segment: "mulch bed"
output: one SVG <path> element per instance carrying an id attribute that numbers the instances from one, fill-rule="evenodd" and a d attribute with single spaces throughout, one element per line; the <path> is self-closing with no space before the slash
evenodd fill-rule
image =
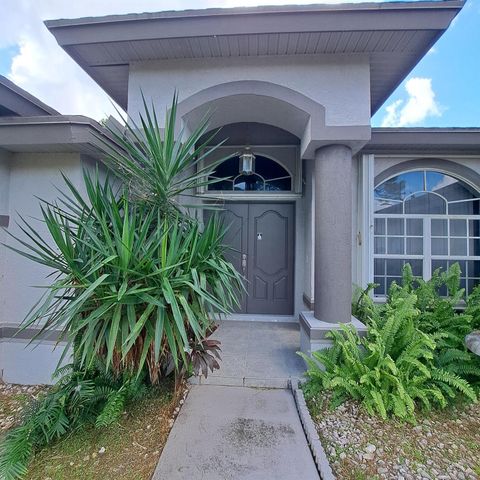
<path id="1" fill-rule="evenodd" d="M 335 410 L 328 408 L 328 395 L 324 394 L 309 402 L 309 407 L 320 437 L 334 472 L 338 479 L 347 480 L 370 480 L 379 479 L 412 480 L 422 479 L 443 480 L 453 479 L 461 480 L 480 479 L 480 404 L 460 405 L 443 410 L 420 415 L 416 425 L 394 420 L 385 421 L 378 417 L 370 417 L 357 402 L 349 401 Z"/>

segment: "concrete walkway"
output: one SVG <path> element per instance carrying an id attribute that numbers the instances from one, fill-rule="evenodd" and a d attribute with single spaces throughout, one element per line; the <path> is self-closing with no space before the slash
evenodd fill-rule
<path id="1" fill-rule="evenodd" d="M 289 390 L 273 390 L 235 387 L 196 385 L 191 390 L 172 429 L 153 478 L 155 480 L 266 480 L 278 478 L 285 480 L 320 480 L 299 419 L 293 397 Z"/>
<path id="2" fill-rule="evenodd" d="M 302 377 L 305 369 L 304 361 L 295 353 L 299 350 L 299 326 L 295 323 L 280 323 L 249 321 L 225 321 L 220 323 L 219 327 L 212 337 L 221 341 L 222 356 L 221 368 L 208 375 L 207 379 L 195 379 L 196 383 L 214 385 L 278 388 L 289 388 L 291 379 Z"/>

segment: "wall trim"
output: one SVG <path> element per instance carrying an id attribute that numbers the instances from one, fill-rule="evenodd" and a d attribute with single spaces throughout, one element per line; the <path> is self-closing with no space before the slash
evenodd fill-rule
<path id="1" fill-rule="evenodd" d="M 313 311 L 314 309 L 314 299 L 310 297 L 305 293 L 304 292 L 302 297 L 305 305 L 308 309 L 309 310 Z"/>
<path id="2" fill-rule="evenodd" d="M 0 326 L 0 340 L 9 339 L 15 339 L 39 341 L 50 341 L 59 342 L 63 340 L 63 333 L 59 330 L 40 333 L 42 328 L 35 327 L 31 327 L 23 329 L 19 325 L 4 324 Z"/>

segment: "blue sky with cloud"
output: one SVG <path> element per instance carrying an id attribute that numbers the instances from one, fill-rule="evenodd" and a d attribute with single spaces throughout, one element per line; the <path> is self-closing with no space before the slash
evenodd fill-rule
<path id="1" fill-rule="evenodd" d="M 396 117 L 398 126 L 421 126 L 434 127 L 447 126 L 466 127 L 473 126 L 480 127 L 480 0 L 470 0 L 447 31 L 399 87 L 374 117 L 372 122 L 376 126 L 381 126 L 388 117 L 388 109 L 397 104 Z M 424 101 L 422 105 L 416 105 L 416 112 L 421 118 L 416 122 L 398 125 L 402 111 L 418 90 L 422 99 L 426 101 L 432 92 L 434 96 L 430 102 Z M 414 112 L 409 116 L 407 111 L 404 121 L 415 117 Z M 415 79 L 424 79 L 424 83 L 417 81 L 415 86 Z M 410 82 L 410 92 L 406 92 Z M 430 89 L 425 84 L 428 80 Z"/>
<path id="2" fill-rule="evenodd" d="M 313 3 L 303 0 L 161 0 L 83 0 L 79 2 L 67 2 L 63 0 L 2 0 L 2 14 L 0 18 L 0 72 L 48 104 L 65 114 L 83 114 L 99 119 L 115 112 L 110 99 L 68 56 L 57 44 L 43 24 L 44 19 L 62 18 L 175 9 L 246 6 L 272 4 Z M 398 88 L 373 118 L 373 126 L 475 126 L 480 127 L 480 0 L 470 0 L 452 26 Z M 343 3 L 337 0 L 318 0 L 324 3 Z M 356 3 L 362 0 L 352 0 Z"/>

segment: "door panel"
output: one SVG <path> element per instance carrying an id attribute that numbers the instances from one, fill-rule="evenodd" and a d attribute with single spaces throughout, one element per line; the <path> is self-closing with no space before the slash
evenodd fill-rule
<path id="1" fill-rule="evenodd" d="M 248 214 L 248 204 L 228 204 L 224 210 L 219 211 L 205 210 L 205 219 L 207 219 L 213 214 L 220 217 L 227 231 L 224 240 L 225 245 L 229 246 L 225 253 L 226 260 L 230 261 L 239 273 L 246 276 L 246 268 L 242 269 L 242 254 L 247 252 L 248 248 L 247 244 Z M 246 313 L 246 296 L 242 293 L 241 303 L 240 307 L 236 309 L 237 313 Z"/>
<path id="2" fill-rule="evenodd" d="M 248 279 L 254 279 L 253 286 L 251 280 L 249 283 L 247 303 L 247 313 L 272 314 L 280 314 L 284 315 L 293 314 L 293 290 L 294 286 L 293 271 L 294 239 L 293 235 L 294 215 L 294 206 L 290 204 L 249 204 L 248 241 Z"/>
<path id="3" fill-rule="evenodd" d="M 246 286 L 248 294 L 241 299 L 241 306 L 236 313 L 261 314 L 275 314 L 288 315 L 293 314 L 294 264 L 294 204 L 286 204 L 226 203 L 223 211 L 217 212 L 227 228 L 225 239 L 225 244 L 231 247 L 226 253 L 226 257 L 247 280 Z M 246 256 L 246 265 L 242 265 L 242 255 Z M 205 211 L 205 218 L 211 215 L 212 211 Z"/>

